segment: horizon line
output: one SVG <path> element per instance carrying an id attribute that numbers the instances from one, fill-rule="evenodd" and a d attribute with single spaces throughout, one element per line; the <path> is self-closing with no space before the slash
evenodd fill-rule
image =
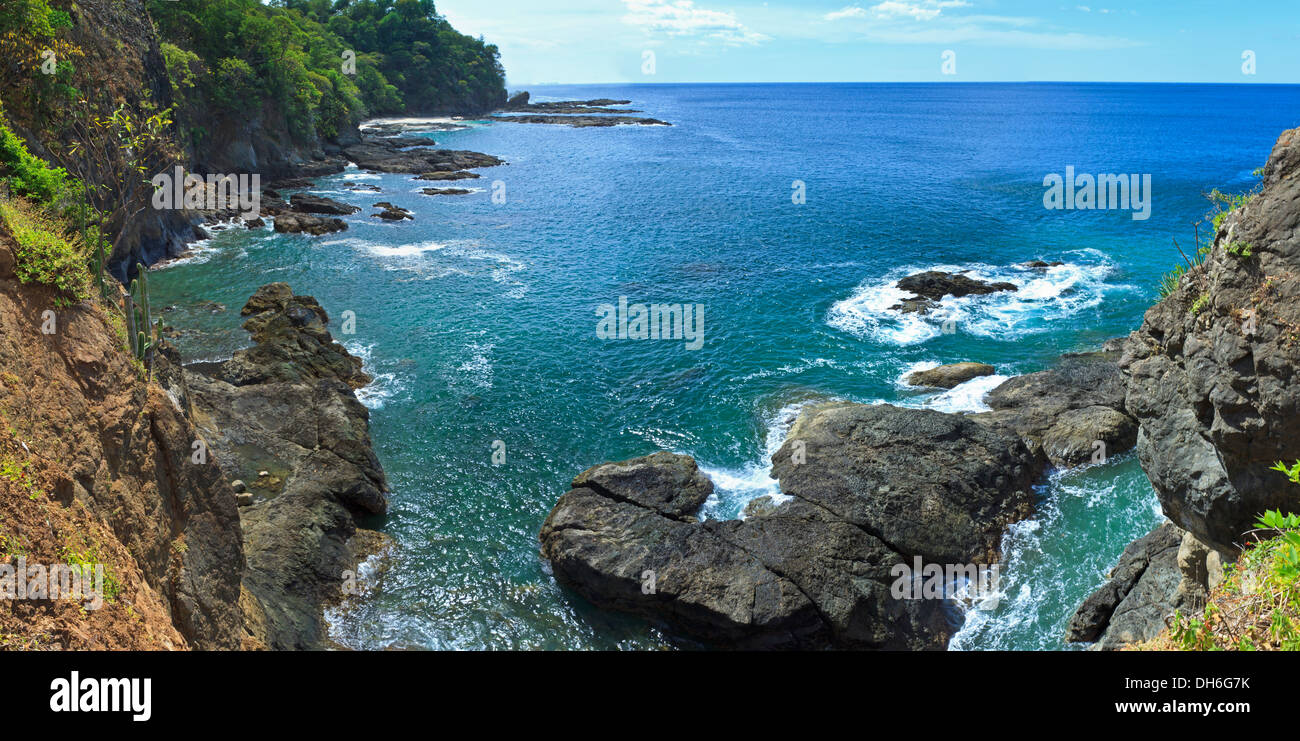
<path id="1" fill-rule="evenodd" d="M 509 83 L 507 87 L 516 89 L 531 86 L 563 86 L 656 85 L 660 86 L 677 85 L 889 85 L 964 85 L 985 84 L 1018 85 L 1071 84 L 1079 85 L 1092 84 L 1123 85 L 1204 85 L 1269 87 L 1274 86 L 1300 86 L 1300 82 L 1233 82 L 1211 81 L 1134 81 L 1112 80 L 926 80 L 865 81 L 704 81 L 644 82 L 622 81 L 588 82 L 559 82 L 555 81 L 539 82 Z"/>

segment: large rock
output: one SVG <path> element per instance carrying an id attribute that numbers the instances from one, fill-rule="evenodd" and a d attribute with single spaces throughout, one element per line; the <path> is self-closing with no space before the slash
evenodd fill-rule
<path id="1" fill-rule="evenodd" d="M 1141 329 L 1128 341 L 1122 363 L 1129 375 L 1126 406 L 1141 426 L 1137 445 L 1140 459 L 1167 516 L 1215 550 L 1234 551 L 1259 514 L 1267 509 L 1300 510 L 1296 487 L 1271 468 L 1277 460 L 1293 462 L 1300 456 L 1300 293 L 1300 128 L 1281 135 L 1265 168 L 1262 193 L 1223 220 L 1205 264 L 1184 276 L 1175 292 L 1148 311 Z"/>
<path id="2" fill-rule="evenodd" d="M 290 195 L 289 203 L 293 210 L 305 213 L 335 215 L 348 215 L 360 211 L 359 207 L 341 202 L 325 197 L 299 193 Z"/>
<path id="3" fill-rule="evenodd" d="M 282 213 L 274 217 L 273 227 L 276 232 L 283 233 L 305 233 L 317 236 L 348 229 L 347 224 L 343 220 L 336 218 L 294 213 Z"/>
<path id="4" fill-rule="evenodd" d="M 386 512 L 386 478 L 370 441 L 368 411 L 356 398 L 353 389 L 369 382 L 358 360 L 331 339 L 326 313 L 312 297 L 294 296 L 286 284 L 263 285 L 241 311 L 255 344 L 206 374 L 188 370 L 184 377 L 197 426 L 220 457 L 225 475 L 248 483 L 253 503 L 240 508 L 248 566 L 242 583 L 247 596 L 241 602 L 251 639 L 276 649 L 312 649 L 326 645 L 322 606 L 336 598 L 345 570 L 354 568 L 359 555 L 350 543 L 358 518 Z"/>
<path id="5" fill-rule="evenodd" d="M 997 372 L 992 365 L 974 362 L 962 362 L 952 364 L 942 365 L 935 368 L 914 372 L 909 375 L 906 380 L 909 385 L 951 389 L 960 384 L 978 377 L 993 375 Z"/>
<path id="6" fill-rule="evenodd" d="M 957 273 L 948 273 L 940 271 L 925 271 L 899 280 L 896 284 L 898 288 L 915 294 L 920 297 L 937 301 L 947 296 L 962 297 L 969 295 L 983 295 L 1003 291 L 1015 291 L 1019 289 L 1014 284 L 1003 282 L 990 283 Z"/>
<path id="7" fill-rule="evenodd" d="M 839 402 L 808 407 L 800 414 L 782 447 L 773 456 L 773 476 L 779 480 L 782 492 L 815 504 L 878 537 L 899 553 L 938 563 L 996 562 L 1004 526 L 1032 513 L 1034 486 L 1045 466 L 1013 433 L 979 424 L 965 416 L 918 409 Z M 799 450 L 807 461 L 800 464 Z"/>
<path id="8" fill-rule="evenodd" d="M 493 156 L 471 151 L 436 149 L 425 146 L 408 149 L 390 139 L 366 136 L 361 142 L 345 149 L 346 156 L 361 169 L 381 172 L 418 174 L 434 172 L 449 172 L 502 165 L 505 161 Z"/>
<path id="9" fill-rule="evenodd" d="M 957 415 L 887 406 L 831 404 L 805 409 L 774 461 L 773 474 L 792 498 L 745 520 L 696 522 L 694 515 L 713 488 L 689 457 L 666 453 L 595 467 L 579 475 L 551 512 L 540 532 L 542 555 L 550 561 L 556 578 L 599 606 L 635 613 L 665 624 L 670 633 L 715 645 L 757 648 L 826 648 L 942 649 L 960 621 L 952 605 L 942 600 L 896 599 L 891 592 L 898 566 L 919 557 L 931 563 L 983 562 L 996 556 L 1002 528 L 1032 510 L 1031 484 L 1043 466 L 1013 434 L 986 428 Z"/>
<path id="10" fill-rule="evenodd" d="M 1118 354 L 1111 349 L 1090 353 L 1065 354 L 1052 369 L 1010 378 L 985 396 L 985 402 L 993 411 L 972 415 L 978 422 L 1013 429 L 1034 452 L 1042 452 L 1055 466 L 1066 467 L 1103 459 L 1130 450 L 1136 442 L 1136 422 L 1125 411 L 1125 379 L 1117 361 Z"/>

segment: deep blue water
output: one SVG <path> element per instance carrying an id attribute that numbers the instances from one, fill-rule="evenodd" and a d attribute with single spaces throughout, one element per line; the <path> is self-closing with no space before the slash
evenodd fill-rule
<path id="1" fill-rule="evenodd" d="M 364 206 L 385 199 L 415 212 L 415 222 L 382 223 L 361 211 L 345 233 L 316 238 L 232 229 L 218 234 L 192 258 L 152 276 L 155 305 L 177 305 L 166 321 L 191 330 L 179 343 L 189 359 L 222 358 L 246 342 L 236 312 L 257 285 L 281 280 L 318 299 L 334 318 L 354 310 L 358 332 L 339 338 L 363 356 L 378 382 L 366 392 L 374 439 L 392 484 L 392 512 L 379 526 L 397 540 L 396 556 L 379 595 L 334 628 L 337 639 L 359 648 L 418 645 L 441 648 L 599 648 L 665 646 L 662 636 L 641 621 L 599 612 L 557 586 L 537 554 L 536 531 L 571 477 L 593 464 L 667 449 L 694 455 L 720 486 L 710 516 L 736 517 L 750 497 L 774 491 L 766 463 L 798 404 L 830 397 L 974 410 L 995 379 L 976 381 L 936 398 L 901 388 L 900 375 L 925 364 L 972 360 L 994 363 L 1002 376 L 1042 369 L 1063 351 L 1085 349 L 1135 328 L 1154 298 L 1157 279 L 1180 259 L 1172 241 L 1192 242 L 1192 223 L 1209 209 L 1202 190 L 1248 190 L 1281 130 L 1300 124 L 1300 87 L 1086 84 L 555 86 L 533 90 L 536 100 L 617 97 L 675 126 L 596 129 L 476 122 L 467 130 L 430 134 L 441 146 L 495 153 L 510 165 L 483 171 L 470 196 L 428 198 L 408 176 L 349 172 L 320 180 L 319 192 Z M 953 644 L 962 648 L 1057 648 L 1067 615 L 1100 581 L 1128 542 L 1160 521 L 1153 493 L 1131 455 L 1056 477 L 1044 489 L 1039 515 L 1008 534 L 1002 607 L 976 617 Z M 1072 165 L 1081 173 L 1150 173 L 1154 184 L 1151 217 L 1135 222 L 1127 211 L 1048 211 L 1043 206 L 1043 177 Z M 705 346 L 692 352 L 678 342 L 598 339 L 596 306 L 628 301 L 705 304 Z M 936 317 L 900 321 L 885 309 L 896 297 L 889 284 L 909 271 L 942 266 L 1020 284 L 1018 293 L 950 301 Z M 1043 276 L 1015 267 L 1031 258 L 1066 262 Z M 382 194 L 342 190 L 348 180 L 379 184 Z M 806 204 L 791 203 L 795 180 L 806 184 Z M 492 465 L 493 444 L 506 444 L 506 464 Z M 504 183 L 505 203 L 492 202 L 493 181 Z M 207 300 L 229 307 L 215 316 L 200 307 Z"/>

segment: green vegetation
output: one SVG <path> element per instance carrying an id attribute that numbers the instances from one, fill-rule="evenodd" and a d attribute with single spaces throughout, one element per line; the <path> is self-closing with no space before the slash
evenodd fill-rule
<path id="1" fill-rule="evenodd" d="M 2 199 L 0 203 L 0 216 L 13 234 L 16 244 L 16 273 L 21 283 L 46 285 L 56 291 L 54 302 L 56 308 L 64 308 L 90 297 L 90 275 L 87 259 L 79 245 L 63 234 L 61 229 L 51 220 L 30 206 L 16 199 Z"/>
<path id="2" fill-rule="evenodd" d="M 150 0 L 149 8 L 163 40 L 162 51 L 183 119 L 195 122 L 224 117 L 250 117 L 264 109 L 283 116 L 293 137 L 301 141 L 320 136 L 329 139 L 367 116 L 385 113 L 451 111 L 481 113 L 505 102 L 504 76 L 497 47 L 457 32 L 436 11 L 433 0 L 278 0 L 269 6 L 255 0 L 209 0 L 202 3 L 177 3 L 166 0 Z M 187 132 L 192 143 L 198 145 L 209 133 L 200 125 Z"/>
<path id="3" fill-rule="evenodd" d="M 19 488 L 25 491 L 31 499 L 36 499 L 45 494 L 37 485 L 34 479 L 28 471 L 29 462 L 25 461 L 21 462 L 5 457 L 0 459 L 0 478 L 7 480 Z"/>
<path id="4" fill-rule="evenodd" d="M 125 311 L 127 327 L 127 338 L 129 349 L 136 360 L 144 362 L 150 352 L 157 344 L 161 327 L 161 317 L 156 327 L 152 324 L 147 279 L 147 269 L 143 264 L 139 264 L 137 270 L 138 277 L 131 281 L 125 300 Z"/>
<path id="5" fill-rule="evenodd" d="M 106 603 L 113 603 L 125 591 L 124 586 L 114 573 L 108 568 L 106 560 L 101 555 L 99 546 L 82 533 L 75 533 L 76 543 L 71 540 L 65 542 L 60 556 L 67 565 L 79 568 L 83 574 L 94 574 L 96 566 L 103 566 L 103 598 Z"/>
<path id="6" fill-rule="evenodd" d="M 57 37 L 61 31 L 74 25 L 68 12 L 52 8 L 47 0 L 6 0 L 0 18 L 0 56 L 14 69 L 26 72 L 16 76 L 0 75 L 0 97 L 16 101 L 21 99 L 29 109 L 44 117 L 54 115 L 60 107 L 79 96 L 79 92 L 72 84 L 74 72 L 74 59 L 83 55 L 78 47 Z"/>
<path id="7" fill-rule="evenodd" d="M 1291 651 L 1300 650 L 1300 515 L 1272 510 L 1264 513 L 1256 524 L 1258 531 L 1270 535 L 1245 549 L 1236 564 L 1227 567 L 1224 582 L 1215 590 L 1201 615 L 1187 616 L 1175 613 L 1167 638 L 1157 639 L 1145 648 L 1172 648 L 1180 650 L 1276 650 Z M 1278 462 L 1274 469 L 1288 476 L 1291 482 L 1300 484 L 1300 460 L 1291 466 Z"/>
<path id="8" fill-rule="evenodd" d="M 1162 276 L 1157 287 L 1159 300 L 1163 300 L 1176 291 L 1184 275 L 1201 266 L 1211 252 L 1219 231 L 1228 214 L 1247 205 L 1258 193 L 1258 186 L 1250 191 L 1240 194 L 1226 194 L 1216 188 L 1204 195 L 1212 203 L 1212 210 L 1195 224 L 1195 254 L 1190 259 L 1175 240 L 1175 244 L 1184 260 L 1185 265 L 1176 265 L 1174 269 Z M 1225 252 L 1246 261 L 1253 257 L 1253 246 L 1249 243 L 1235 240 L 1224 246 Z M 1199 227 L 1207 222 L 1214 228 L 1203 238 Z M 1194 305 L 1191 314 L 1199 313 L 1200 307 Z M 1262 167 L 1255 171 L 1256 176 L 1262 175 Z M 1203 305 L 1198 297 L 1197 303 Z"/>
<path id="9" fill-rule="evenodd" d="M 1199 315 L 1204 308 L 1209 305 L 1211 298 L 1210 293 L 1201 293 L 1190 308 L 1189 311 L 1192 315 Z"/>

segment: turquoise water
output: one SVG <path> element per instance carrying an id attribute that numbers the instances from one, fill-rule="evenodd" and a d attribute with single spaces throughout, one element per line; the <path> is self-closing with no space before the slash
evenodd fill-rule
<path id="1" fill-rule="evenodd" d="M 427 198 L 409 176 L 348 172 L 319 180 L 317 192 L 360 205 L 386 200 L 415 212 L 415 222 L 389 224 L 357 213 L 346 232 L 318 238 L 231 229 L 219 232 L 192 256 L 151 275 L 154 306 L 174 305 L 165 321 L 185 330 L 178 343 L 188 360 L 221 359 L 246 343 L 237 312 L 257 285 L 277 280 L 318 298 L 337 326 L 342 311 L 356 312 L 356 334 L 339 336 L 377 379 L 362 395 L 372 410 L 372 435 L 392 485 L 391 515 L 372 524 L 396 538 L 396 556 L 378 594 L 336 629 L 336 639 L 356 648 L 643 648 L 670 645 L 645 622 L 600 612 L 556 585 L 537 553 L 536 531 L 570 478 L 591 464 L 667 449 L 694 455 L 719 485 L 708 514 L 734 518 L 751 497 L 774 491 L 766 461 L 800 403 L 829 397 L 975 411 L 994 379 L 976 381 L 939 396 L 909 392 L 898 381 L 909 369 L 965 359 L 995 363 L 1002 377 L 1043 368 L 1062 352 L 1088 348 L 1135 327 L 1154 298 L 1155 280 L 1179 259 L 1170 238 L 1191 242 L 1191 222 L 1206 210 L 1201 190 L 1250 188 L 1278 133 L 1300 120 L 1300 89 L 1295 87 L 1135 85 L 691 85 L 535 89 L 538 99 L 621 97 L 674 127 L 592 129 L 476 122 L 468 130 L 431 134 L 443 146 L 492 153 L 511 164 L 485 171 L 469 196 Z M 1056 648 L 1067 617 L 1133 538 L 1159 522 L 1154 496 L 1131 455 L 1097 468 L 1060 475 L 1044 486 L 1038 516 L 1008 533 L 1002 606 L 970 620 L 954 648 Z M 1155 196 L 1150 220 L 1134 221 L 1126 211 L 1049 211 L 1042 208 L 1043 177 L 1069 165 L 1081 172 L 1152 173 Z M 596 306 L 628 301 L 704 304 L 705 346 L 692 352 L 681 342 L 598 339 Z M 884 309 L 895 299 L 889 283 L 910 271 L 944 266 L 1021 284 L 1020 292 L 948 302 L 938 317 L 900 321 Z M 1032 258 L 1067 263 L 1040 275 L 1014 266 Z M 379 185 L 382 194 L 343 190 L 346 180 Z M 806 185 L 807 203 L 791 203 L 795 180 Z M 505 444 L 505 464 L 492 465 L 495 440 Z M 497 180 L 504 184 L 505 203 L 490 198 Z"/>

